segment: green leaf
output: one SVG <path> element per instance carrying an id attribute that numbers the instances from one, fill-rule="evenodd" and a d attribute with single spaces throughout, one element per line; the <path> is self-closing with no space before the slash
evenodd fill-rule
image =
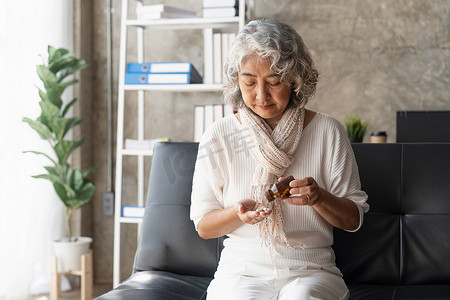
<path id="1" fill-rule="evenodd" d="M 69 53 L 69 51 L 63 48 L 61 48 L 57 49 L 51 46 L 49 46 L 48 49 L 49 56 L 48 61 L 49 64 L 51 64 L 58 60 L 60 57 L 68 53 Z"/>
<path id="2" fill-rule="evenodd" d="M 65 90 L 68 86 L 76 84 L 79 81 L 75 79 L 72 80 L 69 80 L 64 82 L 58 83 L 53 84 L 51 87 L 46 87 L 48 96 L 47 95 L 48 100 L 57 106 L 59 110 L 62 106 L 62 102 L 61 97 Z"/>
<path id="3" fill-rule="evenodd" d="M 56 49 L 50 45 L 48 45 L 48 59 L 49 63 L 51 60 L 52 62 L 54 55 L 55 57 Z"/>
<path id="4" fill-rule="evenodd" d="M 84 60 L 80 60 L 82 61 L 77 61 L 72 65 L 68 66 L 60 71 L 59 72 L 57 75 L 57 81 L 60 82 L 68 76 L 74 73 L 79 70 L 86 68 L 88 66 Z"/>
<path id="5" fill-rule="evenodd" d="M 84 170 L 82 172 L 83 177 L 85 177 L 89 175 L 91 173 L 96 173 L 97 171 L 98 170 L 94 167 L 91 167 L 87 168 Z"/>
<path id="6" fill-rule="evenodd" d="M 75 207 L 73 206 L 77 204 L 73 201 L 77 199 L 77 193 L 68 185 L 64 183 L 64 184 L 59 182 L 55 182 L 53 185 L 58 187 L 59 191 L 59 193 L 64 194 L 65 198 L 61 198 L 61 200 L 63 200 L 65 206 L 73 208 Z"/>
<path id="7" fill-rule="evenodd" d="M 60 82 L 66 77 L 76 72 L 77 71 L 87 67 L 87 63 L 83 59 L 75 57 L 75 54 L 66 50 L 64 54 L 60 55 L 54 55 L 53 59 L 49 63 L 49 68 L 57 77 L 57 81 Z"/>
<path id="8" fill-rule="evenodd" d="M 61 82 L 58 83 L 58 87 L 64 90 L 66 88 L 71 85 L 73 85 L 79 82 L 78 81 L 77 79 L 71 79 L 73 80 L 69 80 Z"/>
<path id="9" fill-rule="evenodd" d="M 37 151 L 23 151 L 23 153 L 32 153 L 38 155 L 42 155 L 46 157 L 52 162 L 56 165 L 56 162 L 48 155 L 44 153 Z"/>
<path id="10" fill-rule="evenodd" d="M 67 160 L 70 155 L 75 149 L 79 147 L 83 144 L 83 140 L 77 141 L 68 141 L 64 140 L 57 143 L 54 148 L 56 154 L 58 158 L 58 162 L 63 165 Z"/>
<path id="11" fill-rule="evenodd" d="M 75 63 L 77 59 L 74 55 L 74 54 L 70 52 L 67 52 L 57 57 L 50 62 L 49 63 L 49 69 L 55 74 L 62 69 L 66 68 L 71 65 Z"/>
<path id="12" fill-rule="evenodd" d="M 53 183 L 57 182 L 61 183 L 61 180 L 59 176 L 52 174 L 42 174 L 40 175 L 36 175 L 32 176 L 33 178 L 40 179 L 45 179 L 51 181 Z"/>
<path id="13" fill-rule="evenodd" d="M 62 113 L 62 116 L 65 116 L 69 110 L 72 105 L 77 101 L 77 98 L 75 98 L 71 100 L 65 107 Z"/>
<path id="14" fill-rule="evenodd" d="M 41 122 L 37 120 L 33 120 L 26 117 L 25 118 L 24 116 L 23 121 L 29 124 L 31 128 L 32 128 L 38 133 L 41 138 L 42 139 L 47 140 L 52 139 L 52 134 L 50 130 L 46 125 Z"/>
<path id="15" fill-rule="evenodd" d="M 36 120 L 36 121 L 40 122 L 47 127 L 50 131 L 51 133 L 51 129 L 49 127 L 49 122 L 45 115 L 42 114 L 42 111 L 41 114 Z M 52 137 L 53 139 L 53 135 L 52 133 Z"/>
<path id="16" fill-rule="evenodd" d="M 45 92 L 38 88 L 38 92 L 40 97 L 42 101 L 49 101 L 47 94 Z"/>
<path id="17" fill-rule="evenodd" d="M 64 204 L 68 207 L 75 209 L 78 208 L 83 205 L 90 201 L 95 191 L 95 186 L 92 182 L 88 181 L 85 181 L 79 191 L 73 191 L 69 186 L 65 185 L 66 191 L 67 192 L 71 195 L 68 199 L 64 201 Z"/>
<path id="18" fill-rule="evenodd" d="M 57 83 L 56 76 L 56 75 L 49 70 L 46 66 L 42 65 L 38 65 L 37 68 L 37 73 L 39 77 L 44 84 L 44 86 L 46 89 L 50 89 L 51 88 Z"/>
<path id="19" fill-rule="evenodd" d="M 47 88 L 47 98 L 49 101 L 60 109 L 63 103 L 61 99 L 62 92 L 57 85 L 54 86 L 50 88 Z"/>
<path id="20" fill-rule="evenodd" d="M 60 175 L 57 168 L 52 166 L 44 166 L 44 167 L 47 171 L 48 173 L 53 175 L 60 176 Z"/>
<path id="21" fill-rule="evenodd" d="M 54 182 L 53 184 L 55 191 L 59 197 L 63 202 L 65 205 L 68 200 L 69 199 L 67 193 L 66 194 L 66 189 L 64 185 L 59 182 Z"/>
<path id="22" fill-rule="evenodd" d="M 79 191 L 82 188 L 84 179 L 82 174 L 81 171 L 77 170 L 73 170 L 70 177 L 70 185 L 75 191 Z"/>
<path id="23" fill-rule="evenodd" d="M 95 191 L 95 187 L 93 183 L 91 182 L 87 182 L 82 188 L 80 192 L 77 196 L 77 199 L 80 203 L 78 207 L 88 202 L 92 197 Z"/>
<path id="24" fill-rule="evenodd" d="M 40 101 L 39 104 L 41 108 L 42 114 L 47 118 L 45 119 L 49 120 L 52 118 L 59 117 L 59 108 L 55 105 L 52 103 L 48 101 Z"/>
<path id="25" fill-rule="evenodd" d="M 61 141 L 69 130 L 78 124 L 82 121 L 81 119 L 76 117 L 70 118 L 63 118 L 57 117 L 57 118 L 50 119 L 49 126 L 54 133 L 55 131 L 56 139 L 57 141 Z"/>

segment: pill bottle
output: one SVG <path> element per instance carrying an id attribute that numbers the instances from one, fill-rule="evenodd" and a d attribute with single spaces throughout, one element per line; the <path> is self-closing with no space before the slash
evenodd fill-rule
<path id="1" fill-rule="evenodd" d="M 294 178 L 293 176 L 289 176 L 274 184 L 271 189 L 266 191 L 266 197 L 269 202 L 274 200 L 278 198 L 283 199 L 288 197 L 291 195 L 289 191 L 290 191 L 290 187 L 289 184 Z"/>

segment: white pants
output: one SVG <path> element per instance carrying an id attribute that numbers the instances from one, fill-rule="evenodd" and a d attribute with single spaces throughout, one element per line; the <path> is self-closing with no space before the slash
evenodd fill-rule
<path id="1" fill-rule="evenodd" d="M 349 292 L 342 277 L 325 270 L 295 270 L 288 268 L 276 268 L 272 266 L 246 262 L 244 264 L 225 266 L 220 266 L 213 280 L 208 288 L 207 300 L 306 300 L 319 299 L 324 300 L 343 300 L 349 298 Z"/>

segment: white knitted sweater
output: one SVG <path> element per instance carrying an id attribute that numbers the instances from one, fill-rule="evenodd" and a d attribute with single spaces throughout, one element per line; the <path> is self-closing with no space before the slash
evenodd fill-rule
<path id="1" fill-rule="evenodd" d="M 236 201 L 250 197 L 251 182 L 256 166 L 248 150 L 251 147 L 255 147 L 248 133 L 234 115 L 230 115 L 210 126 L 201 138 L 194 176 L 192 194 L 191 217 L 196 226 L 205 214 L 213 210 L 233 206 Z M 232 232 L 225 241 L 225 247 L 221 255 L 221 260 L 252 260 L 275 265 L 279 267 L 300 268 L 323 268 L 340 275 L 335 265 L 334 253 L 330 246 L 333 242 L 332 226 L 323 219 L 312 207 L 288 205 L 284 203 L 282 209 L 284 230 L 289 239 L 299 241 L 303 247 L 294 249 L 285 245 L 273 245 L 271 250 L 260 238 L 257 226 L 245 224 Z M 304 130 L 298 147 L 295 153 L 294 163 L 288 168 L 285 175 L 292 175 L 296 178 L 313 177 L 321 187 L 339 197 L 344 197 L 355 202 L 360 210 L 360 227 L 363 221 L 363 214 L 369 210 L 366 192 L 361 191 L 358 170 L 352 149 L 342 125 L 329 115 L 318 113 Z"/>

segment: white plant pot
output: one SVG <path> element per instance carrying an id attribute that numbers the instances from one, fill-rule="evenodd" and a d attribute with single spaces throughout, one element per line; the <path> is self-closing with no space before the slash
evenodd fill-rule
<path id="1" fill-rule="evenodd" d="M 92 238 L 88 237 L 77 237 L 76 241 L 70 242 L 66 239 L 59 240 L 53 241 L 54 254 L 57 258 L 58 272 L 62 272 L 75 271 L 81 270 L 81 258 L 82 254 L 87 254 L 89 251 L 91 241 L 92 243 Z"/>

